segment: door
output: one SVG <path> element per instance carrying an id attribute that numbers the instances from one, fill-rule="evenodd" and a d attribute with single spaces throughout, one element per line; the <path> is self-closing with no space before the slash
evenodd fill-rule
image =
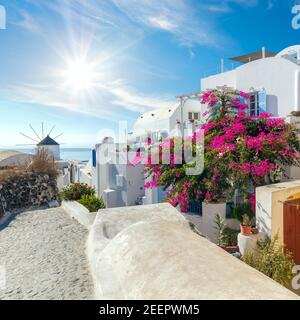
<path id="1" fill-rule="evenodd" d="M 284 203 L 284 218 L 283 222 L 284 234 L 284 243 L 286 247 L 286 250 L 290 251 L 293 255 L 294 260 L 296 264 L 300 265 L 300 199 L 288 201 Z"/>

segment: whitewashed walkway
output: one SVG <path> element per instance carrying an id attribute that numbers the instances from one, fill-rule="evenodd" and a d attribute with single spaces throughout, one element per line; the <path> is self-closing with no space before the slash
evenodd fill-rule
<path id="1" fill-rule="evenodd" d="M 6 289 L 0 288 L 0 299 L 91 299 L 93 294 L 93 288 L 85 254 L 85 243 L 87 236 L 87 230 L 82 226 L 68 217 L 61 208 L 32 211 L 19 214 L 8 226 L 0 231 L 0 271 L 6 269 Z"/>

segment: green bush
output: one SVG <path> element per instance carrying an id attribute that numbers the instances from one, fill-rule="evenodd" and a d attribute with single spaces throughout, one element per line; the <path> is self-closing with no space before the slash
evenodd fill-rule
<path id="1" fill-rule="evenodd" d="M 100 209 L 104 209 L 105 207 L 105 205 L 102 198 L 99 198 L 94 195 L 86 195 L 82 197 L 83 198 L 77 201 L 84 206 L 91 212 L 95 212 L 99 210 Z"/>
<path id="2" fill-rule="evenodd" d="M 245 254 L 242 258 L 242 260 L 252 267 L 263 273 L 269 277 L 276 281 L 282 285 L 289 288 L 293 277 L 292 270 L 294 263 L 292 257 L 290 253 L 284 253 L 284 247 L 280 245 L 278 239 L 278 234 L 272 240 L 268 238 L 264 240 L 259 240 L 254 251 L 255 252 L 250 251 Z"/>
<path id="3" fill-rule="evenodd" d="M 214 228 L 216 230 L 215 234 L 217 238 L 217 242 L 218 246 L 225 247 L 233 246 L 237 246 L 237 239 L 239 231 L 237 230 L 232 229 L 226 226 L 225 221 L 221 218 L 219 214 L 216 214 L 214 222 L 215 225 Z"/>
<path id="4" fill-rule="evenodd" d="M 91 196 L 95 195 L 95 189 L 94 189 L 86 184 L 80 183 L 74 183 L 64 187 L 60 195 L 62 200 L 78 200 L 82 199 L 83 196 Z"/>

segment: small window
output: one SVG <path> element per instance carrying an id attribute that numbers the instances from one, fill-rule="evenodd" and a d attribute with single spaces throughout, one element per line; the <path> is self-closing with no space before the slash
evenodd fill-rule
<path id="1" fill-rule="evenodd" d="M 191 112 L 188 113 L 188 118 L 189 120 L 193 120 L 193 113 Z"/>
<path id="2" fill-rule="evenodd" d="M 258 116 L 259 114 L 259 105 L 258 92 L 254 92 L 256 93 L 250 93 L 249 110 L 250 115 L 254 116 Z"/>
<path id="3" fill-rule="evenodd" d="M 199 120 L 199 113 L 194 113 L 194 120 Z"/>

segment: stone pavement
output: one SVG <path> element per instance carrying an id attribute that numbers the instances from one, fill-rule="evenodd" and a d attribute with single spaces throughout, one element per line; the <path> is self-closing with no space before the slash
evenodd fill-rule
<path id="1" fill-rule="evenodd" d="M 85 253 L 85 242 L 87 237 L 88 231 L 82 226 L 74 220 L 71 220 L 61 208 L 24 212 L 20 214 L 5 228 L 0 228 L 0 270 L 2 273 L 2 281 L 0 273 L 0 299 L 26 299 L 30 300 L 41 299 L 53 299 L 57 300 L 66 299 L 92 299 L 93 295 L 93 285 L 89 270 Z M 4 272 L 6 280 L 4 285 L 3 276 Z"/>

